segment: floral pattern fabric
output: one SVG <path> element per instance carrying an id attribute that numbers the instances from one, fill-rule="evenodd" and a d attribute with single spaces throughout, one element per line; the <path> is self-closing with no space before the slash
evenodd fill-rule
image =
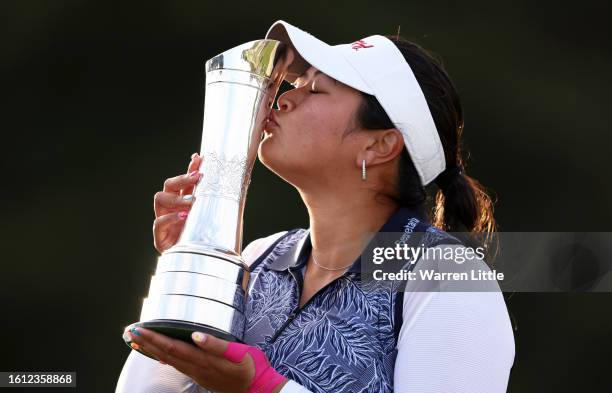
<path id="1" fill-rule="evenodd" d="M 297 254 L 309 232 L 304 229 L 294 229 L 286 234 L 252 264 L 248 287 L 248 299 L 245 310 L 246 324 L 244 339 L 245 343 L 257 346 L 265 352 L 273 367 L 281 374 L 299 383 L 314 392 L 393 392 L 393 379 L 395 359 L 397 355 L 397 335 L 401 321 L 396 316 L 396 308 L 402 302 L 403 294 L 399 289 L 401 281 L 360 280 L 360 271 L 352 269 L 323 288 L 299 310 L 299 293 L 304 268 L 296 269 Z M 409 232 L 423 232 L 427 235 L 420 238 L 425 246 L 433 246 L 437 244 L 458 243 L 456 238 L 417 219 L 404 210 L 398 213 L 403 223 L 410 222 L 409 231 L 405 231 L 406 225 L 386 230 Z M 287 269 L 272 269 L 273 265 L 290 254 L 291 263 Z"/>

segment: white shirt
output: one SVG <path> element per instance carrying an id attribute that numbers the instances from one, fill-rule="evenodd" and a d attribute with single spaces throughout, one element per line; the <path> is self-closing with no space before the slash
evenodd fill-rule
<path id="1" fill-rule="evenodd" d="M 443 392 L 466 393 L 497 393 L 506 392 L 510 370 L 514 360 L 515 351 L 513 334 L 505 302 L 496 282 L 489 282 L 488 292 L 459 292 L 461 284 L 455 281 L 408 281 L 403 299 L 403 320 L 397 343 L 398 354 L 396 360 L 394 374 L 394 389 L 396 393 L 439 393 Z M 115 393 L 201 393 L 208 392 L 192 380 L 169 365 L 163 365 L 132 350 L 122 370 Z M 255 240 L 246 247 L 242 254 L 244 261 L 249 265 L 277 239 L 286 232 L 280 232 L 267 237 Z M 449 271 L 448 259 L 421 261 L 415 267 L 416 274 L 421 269 L 432 269 L 442 272 Z M 302 393 L 310 391 L 291 379 L 282 389 L 281 393 Z M 485 271 L 491 270 L 480 260 L 479 268 Z M 439 245 L 438 247 L 463 247 L 459 245 Z"/>

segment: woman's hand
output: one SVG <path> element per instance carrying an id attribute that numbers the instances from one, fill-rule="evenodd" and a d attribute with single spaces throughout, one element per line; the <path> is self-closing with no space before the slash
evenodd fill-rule
<path id="1" fill-rule="evenodd" d="M 199 385 L 209 390 L 221 393 L 243 393 L 258 390 L 257 387 L 265 386 L 267 381 L 273 382 L 274 388 L 260 391 L 278 393 L 288 380 L 275 372 L 270 366 L 268 361 L 258 348 L 239 344 L 244 349 L 248 348 L 260 352 L 259 358 L 256 364 L 250 352 L 243 357 L 239 356 L 235 359 L 237 351 L 227 351 L 230 342 L 210 335 L 198 332 L 192 333 L 192 338 L 196 346 L 191 345 L 141 327 L 124 332 L 124 338 L 135 349 L 139 349 L 156 358 L 163 364 L 169 364 L 184 374 L 190 377 Z M 255 377 L 257 377 L 262 376 L 260 381 Z M 233 352 L 233 356 L 228 353 Z"/>
<path id="2" fill-rule="evenodd" d="M 193 190 L 201 175 L 198 171 L 201 161 L 200 156 L 195 152 L 191 157 L 191 161 L 188 167 L 187 174 L 169 178 L 164 182 L 163 191 L 157 192 L 154 197 L 154 204 L 155 218 L 153 226 L 154 242 L 155 247 L 161 254 L 177 242 L 185 224 L 185 220 L 194 201 Z"/>

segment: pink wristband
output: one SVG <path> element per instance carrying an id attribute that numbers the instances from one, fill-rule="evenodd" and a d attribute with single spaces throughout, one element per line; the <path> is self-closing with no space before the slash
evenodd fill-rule
<path id="1" fill-rule="evenodd" d="M 272 368 L 265 355 L 260 349 L 256 347 L 234 342 L 230 342 L 223 356 L 229 360 L 239 364 L 248 352 L 254 360 L 255 368 L 255 374 L 248 389 L 248 393 L 269 393 L 273 391 L 275 387 L 287 379 Z"/>

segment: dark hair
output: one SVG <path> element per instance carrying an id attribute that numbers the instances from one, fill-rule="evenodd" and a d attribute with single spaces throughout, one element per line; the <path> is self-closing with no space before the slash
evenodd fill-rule
<path id="1" fill-rule="evenodd" d="M 424 94 L 443 146 L 447 169 L 458 166 L 465 167 L 461 147 L 461 140 L 464 124 L 462 109 L 458 94 L 441 61 L 428 51 L 417 44 L 396 36 L 387 36 L 399 49 L 410 66 Z M 437 190 L 432 215 L 432 224 L 446 231 L 484 233 L 489 236 L 497 229 L 493 213 L 493 202 L 482 185 L 476 180 L 468 176 L 462 171 L 459 175 L 450 177 L 449 182 Z M 396 199 L 400 205 L 423 211 L 427 200 L 427 193 L 413 164 L 408 152 L 404 146 L 399 160 L 398 177 L 398 192 Z M 362 93 L 363 101 L 357 112 L 357 122 L 363 129 L 386 129 L 395 127 L 378 101 L 373 95 Z M 440 186 L 441 175 L 433 181 Z"/>

